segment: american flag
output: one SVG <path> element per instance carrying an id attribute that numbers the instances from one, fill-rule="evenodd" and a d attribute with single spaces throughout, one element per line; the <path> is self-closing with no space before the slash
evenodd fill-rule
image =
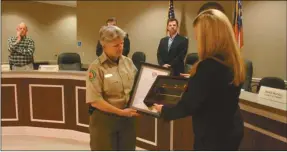
<path id="1" fill-rule="evenodd" d="M 169 3 L 169 8 L 168 17 L 169 19 L 174 18 L 175 18 L 174 8 L 173 4 L 173 0 L 170 0 Z"/>
<path id="2" fill-rule="evenodd" d="M 240 48 L 242 48 L 243 44 L 243 31 L 242 14 L 242 4 L 241 0 L 236 0 L 235 6 L 234 19 L 234 23 L 233 23 L 236 39 Z"/>

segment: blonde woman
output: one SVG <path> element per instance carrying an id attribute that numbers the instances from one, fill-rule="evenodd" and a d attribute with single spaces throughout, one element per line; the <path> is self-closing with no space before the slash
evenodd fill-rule
<path id="1" fill-rule="evenodd" d="M 188 87 L 182 98 L 176 106 L 171 108 L 155 104 L 155 108 L 159 111 L 164 119 L 171 120 L 182 118 L 188 116 L 192 116 L 193 125 L 193 129 L 195 137 L 194 148 L 196 150 L 238 150 L 241 141 L 243 137 L 243 121 L 241 117 L 238 104 L 241 86 L 245 78 L 244 65 L 235 38 L 231 24 L 226 16 L 221 12 L 214 9 L 210 9 L 199 14 L 194 21 L 193 24 L 195 31 L 195 35 L 197 42 L 199 59 L 198 63 L 192 67 L 190 75 Z"/>
<path id="2" fill-rule="evenodd" d="M 122 150 L 135 150 L 136 139 L 135 120 L 134 116 L 138 116 L 137 111 L 126 107 L 130 96 L 130 92 L 131 92 L 137 70 L 132 61 L 132 60 L 122 55 L 125 32 L 121 29 L 115 26 L 105 26 L 100 29 L 100 42 L 103 47 L 103 54 L 91 64 L 88 70 L 89 72 L 86 82 L 86 101 L 90 106 L 90 121 L 89 125 L 90 137 L 90 144 L 91 150 L 115 150 L 113 151 Z"/>

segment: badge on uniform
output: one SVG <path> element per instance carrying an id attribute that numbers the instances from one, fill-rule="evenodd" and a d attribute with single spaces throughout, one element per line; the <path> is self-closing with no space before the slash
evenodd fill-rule
<path id="1" fill-rule="evenodd" d="M 105 74 L 104 77 L 107 78 L 114 76 L 111 74 Z"/>
<path id="2" fill-rule="evenodd" d="M 92 81 L 96 78 L 96 72 L 94 70 L 90 70 L 89 73 L 89 80 Z"/>

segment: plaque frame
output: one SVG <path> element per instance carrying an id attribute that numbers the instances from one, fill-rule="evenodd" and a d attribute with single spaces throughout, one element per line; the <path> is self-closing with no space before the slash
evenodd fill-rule
<path id="1" fill-rule="evenodd" d="M 170 84 L 175 81 L 172 80 L 179 81 L 183 81 L 184 87 L 176 90 L 176 91 L 182 95 L 178 96 L 177 95 L 178 100 L 176 100 L 176 102 L 171 105 L 174 106 L 180 101 L 180 100 L 188 85 L 188 78 L 184 77 L 168 76 L 158 76 L 150 89 L 144 100 L 144 103 L 147 104 L 149 99 L 155 92 L 154 92 L 156 87 L 158 87 L 158 83 L 164 81 L 168 84 Z M 146 112 L 150 115 L 155 116 L 153 117 L 158 117 L 161 115 L 158 113 L 152 113 L 148 111 L 143 111 Z M 175 88 L 169 88 L 166 90 L 170 90 Z M 167 105 L 168 104 L 160 103 L 159 104 Z M 174 96 L 176 95 L 172 95 L 170 96 Z M 168 96 L 167 94 L 166 96 Z"/>
<path id="2" fill-rule="evenodd" d="M 165 76 L 169 76 L 171 73 L 171 69 L 169 68 L 165 68 L 158 65 L 142 62 L 140 65 L 140 69 L 138 71 L 136 75 L 131 93 L 130 99 L 128 103 L 128 107 L 133 109 L 137 110 L 137 112 L 141 114 L 145 114 L 154 113 L 145 109 L 140 107 L 135 104 L 136 96 L 137 98 L 139 93 L 140 95 L 142 92 L 146 92 L 146 94 L 142 99 L 142 101 L 136 101 L 138 102 L 142 102 L 139 104 L 146 106 L 143 101 L 144 101 L 145 97 L 152 86 L 157 77 L 161 75 L 156 74 L 156 76 L 148 89 L 142 90 L 141 89 L 140 82 L 144 80 L 141 79 L 143 78 L 142 76 L 146 69 L 147 70 L 152 70 L 156 72 L 164 73 Z M 140 99 L 137 100 L 141 100 L 141 97 Z M 154 75 L 154 73 L 151 74 Z"/>

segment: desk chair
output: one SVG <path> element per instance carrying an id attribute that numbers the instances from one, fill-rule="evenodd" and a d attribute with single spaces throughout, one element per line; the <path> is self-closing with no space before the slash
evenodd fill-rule
<path id="1" fill-rule="evenodd" d="M 285 83 L 283 79 L 276 77 L 265 77 L 261 79 L 258 86 L 257 87 L 257 94 L 259 91 L 261 86 L 263 86 L 279 89 L 285 89 Z"/>
<path id="2" fill-rule="evenodd" d="M 185 73 L 188 73 L 190 70 L 193 64 L 195 64 L 198 60 L 198 53 L 189 53 L 186 58 L 185 65 Z"/>
<path id="3" fill-rule="evenodd" d="M 66 70 L 81 71 L 81 59 L 79 54 L 77 53 L 63 53 L 58 56 L 58 60 L 59 70 Z"/>
<path id="4" fill-rule="evenodd" d="M 134 52 L 134 54 L 132 56 L 132 60 L 137 69 L 139 70 L 141 62 L 145 62 L 146 61 L 146 57 L 145 53 L 141 52 Z"/>

